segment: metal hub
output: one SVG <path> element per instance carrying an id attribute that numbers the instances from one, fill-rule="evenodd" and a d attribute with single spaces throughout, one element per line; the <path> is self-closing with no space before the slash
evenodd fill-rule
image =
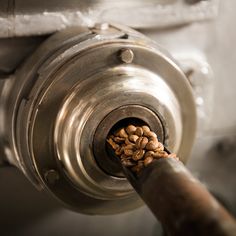
<path id="1" fill-rule="evenodd" d="M 107 115 L 101 122 L 97 128 L 94 137 L 93 146 L 93 150 L 95 158 L 100 168 L 110 175 L 113 175 L 117 177 L 124 177 L 124 175 L 119 164 L 118 164 L 116 159 L 113 160 L 111 156 L 109 156 L 106 147 L 106 140 L 108 135 L 115 129 L 115 130 L 128 124 L 145 124 L 149 125 L 151 129 L 155 131 L 158 135 L 158 138 L 162 143 L 164 139 L 164 128 L 157 114 L 156 114 L 149 109 L 143 106 L 135 105 L 129 105 L 123 106 L 118 108 Z"/>
<path id="2" fill-rule="evenodd" d="M 17 82 L 11 88 L 11 98 L 8 116 L 11 121 L 8 136 L 15 154 L 15 162 L 38 188 L 46 188 L 50 191 L 65 204 L 80 212 L 103 214 L 121 212 L 134 208 L 142 204 L 140 199 L 122 174 L 118 165 L 109 158 L 106 152 L 105 141 L 109 132 L 116 126 L 131 119 L 135 122 L 143 122 L 147 124 L 159 135 L 159 139 L 167 146 L 170 151 L 176 152 L 184 162 L 193 144 L 195 129 L 195 107 L 190 85 L 180 69 L 166 52 L 147 38 L 133 30 L 117 26 L 109 26 L 104 29 L 96 29 L 76 28 L 57 33 L 46 41 L 25 64 L 17 74 Z"/>

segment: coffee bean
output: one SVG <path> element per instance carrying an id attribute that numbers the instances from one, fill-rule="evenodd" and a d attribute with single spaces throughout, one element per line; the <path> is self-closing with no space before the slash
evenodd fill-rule
<path id="1" fill-rule="evenodd" d="M 145 136 L 149 138 L 149 139 L 153 138 L 157 138 L 157 136 L 154 132 L 150 131 L 148 132 L 146 132 Z"/>
<path id="2" fill-rule="evenodd" d="M 145 125 L 146 126 L 143 126 L 141 127 L 143 131 L 143 133 L 146 137 L 146 134 L 150 132 L 150 128 L 149 127 Z"/>
<path id="3" fill-rule="evenodd" d="M 125 144 L 124 149 L 128 149 L 135 150 L 135 145 L 133 144 L 129 144 L 131 145 L 126 145 Z"/>
<path id="4" fill-rule="evenodd" d="M 153 157 L 151 156 L 147 156 L 144 160 L 144 166 L 146 166 L 150 164 L 153 160 Z"/>
<path id="5" fill-rule="evenodd" d="M 134 145 L 134 143 L 130 142 L 130 141 L 127 137 L 125 140 L 125 145 Z"/>
<path id="6" fill-rule="evenodd" d="M 148 139 L 145 137 L 139 137 L 136 141 L 135 145 L 137 149 L 144 149 L 146 146 L 148 142 Z"/>
<path id="7" fill-rule="evenodd" d="M 149 141 L 146 146 L 146 150 L 153 151 L 157 149 L 159 145 L 159 144 L 157 140 L 152 140 L 154 141 Z"/>
<path id="8" fill-rule="evenodd" d="M 118 137 L 114 137 L 113 139 L 116 143 L 120 144 L 124 142 L 125 140 L 125 138 Z"/>
<path id="9" fill-rule="evenodd" d="M 155 150 L 153 151 L 164 151 L 164 145 L 163 144 L 159 142 L 158 144 L 158 148 Z"/>
<path id="10" fill-rule="evenodd" d="M 148 140 L 150 141 L 159 142 L 157 137 L 149 137 Z"/>
<path id="11" fill-rule="evenodd" d="M 155 159 L 163 158 L 167 158 L 168 157 L 168 153 L 164 151 L 156 151 L 153 156 Z"/>
<path id="12" fill-rule="evenodd" d="M 136 141 L 139 137 L 139 136 L 132 134 L 130 136 L 129 134 L 129 139 L 130 141 L 135 143 Z"/>
<path id="13" fill-rule="evenodd" d="M 132 156 L 134 153 L 132 149 L 128 149 L 124 148 L 124 154 L 127 156 Z"/>
<path id="14" fill-rule="evenodd" d="M 147 158 L 145 157 L 151 156 L 151 158 L 154 154 L 154 151 L 148 151 L 146 152 L 144 157 Z"/>
<path id="15" fill-rule="evenodd" d="M 126 167 L 130 167 L 135 166 L 135 163 L 130 160 L 123 160 L 121 161 L 124 166 Z"/>
<path id="16" fill-rule="evenodd" d="M 115 151 L 118 147 L 119 149 L 119 145 L 114 142 L 112 138 L 110 138 L 106 141 L 111 145 L 111 146 Z"/>
<path id="17" fill-rule="evenodd" d="M 128 135 L 133 134 L 134 134 L 136 130 L 136 127 L 133 125 L 128 125 L 125 130 L 126 130 L 127 134 L 130 134 Z"/>
<path id="18" fill-rule="evenodd" d="M 122 154 L 123 154 L 124 150 L 124 148 L 122 147 L 120 147 L 116 149 L 115 152 L 116 155 L 119 156 Z"/>
<path id="19" fill-rule="evenodd" d="M 127 138 L 128 136 L 128 135 L 125 130 L 124 128 L 123 128 L 119 130 L 117 135 L 122 138 Z"/>
<path id="20" fill-rule="evenodd" d="M 142 159 L 145 153 L 145 151 L 143 150 L 136 150 L 133 155 L 132 158 L 135 162 L 136 161 Z"/>
<path id="21" fill-rule="evenodd" d="M 137 128 L 134 134 L 138 135 L 140 138 L 143 134 L 143 129 L 141 127 L 137 127 Z"/>

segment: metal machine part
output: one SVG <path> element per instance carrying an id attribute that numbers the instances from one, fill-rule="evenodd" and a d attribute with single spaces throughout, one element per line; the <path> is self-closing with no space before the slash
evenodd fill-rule
<path id="1" fill-rule="evenodd" d="M 233 217 L 207 190 L 204 185 L 199 182 L 184 166 L 175 153 L 170 153 L 158 139 L 156 134 L 150 130 L 149 126 L 138 126 L 133 124 L 129 124 L 111 132 L 107 141 L 108 145 L 109 154 L 118 160 L 123 168 L 123 172 L 139 195 L 160 222 L 161 222 L 166 235 L 185 235 L 192 236 L 196 235 L 235 236 L 236 225 L 236 221 Z M 223 150 L 228 150 L 226 148 L 219 147 Z"/>
<path id="2" fill-rule="evenodd" d="M 10 163 L 21 169 L 34 185 L 40 189 L 46 188 L 67 206 L 79 212 L 103 214 L 121 212 L 141 206 L 142 202 L 128 182 L 113 163 L 109 163 L 105 149 L 106 136 L 115 125 L 128 119 L 137 119 L 149 125 L 153 130 L 159 134 L 159 138 L 172 152 L 177 152 L 183 162 L 185 162 L 194 140 L 196 121 L 195 103 L 193 97 L 190 84 L 182 71 L 168 53 L 142 34 L 128 28 L 115 25 L 102 24 L 92 28 L 71 28 L 57 33 L 47 39 L 12 77 L 2 82 L 0 98 L 1 120 L 3 124 L 0 128 L 5 157 Z"/>
<path id="3" fill-rule="evenodd" d="M 74 0 L 60 1 L 55 0 L 47 1 L 42 0 L 37 2 L 29 0 L 1 0 L 0 17 L 0 37 L 5 38 L 17 36 L 26 36 L 50 34 L 68 27 L 81 25 L 91 27 L 98 22 L 114 22 L 137 28 L 160 28 L 186 24 L 196 21 L 208 20 L 217 17 L 219 0 L 148 0 L 144 1 L 140 0 L 122 0 L 118 1 L 110 0 L 100 0 L 88 1 L 80 0 L 79 2 Z"/>
<path id="4" fill-rule="evenodd" d="M 136 178 L 127 168 L 125 171 L 131 183 L 142 198 L 162 224 L 165 231 L 166 235 L 182 235 L 195 236 L 193 235 L 235 236 L 236 228 L 236 222 L 234 218 L 207 190 L 204 185 L 199 182 L 183 165 L 183 164 L 174 158 L 163 158 L 154 161 L 141 171 Z M 152 186 L 158 183 L 154 189 Z"/>

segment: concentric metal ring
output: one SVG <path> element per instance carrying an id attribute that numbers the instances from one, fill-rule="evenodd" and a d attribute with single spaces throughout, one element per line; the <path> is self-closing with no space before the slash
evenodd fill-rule
<path id="1" fill-rule="evenodd" d="M 110 114 L 121 107 L 139 107 L 158 118 L 157 122 L 163 130 L 164 142 L 171 151 L 177 152 L 184 161 L 189 153 L 194 137 L 195 125 L 195 107 L 190 87 L 186 78 L 169 55 L 152 42 L 131 30 L 116 27 L 115 29 L 122 33 L 109 35 L 109 27 L 102 37 L 95 33 L 72 30 L 58 33 L 42 45 L 32 57 L 17 74 L 19 83 L 14 88 L 13 94 L 17 93 L 15 104 L 19 104 L 18 113 L 13 113 L 12 124 L 16 124 L 16 130 L 13 130 L 15 147 L 18 153 L 17 160 L 24 172 L 28 174 L 29 178 L 40 186 L 49 190 L 66 205 L 81 212 L 102 214 L 120 212 L 135 208 L 142 203 L 127 181 L 122 177 L 113 175 L 100 167 L 94 155 L 94 136 L 101 122 Z M 118 56 L 120 50 L 130 49 L 134 55 L 132 63 L 123 64 Z M 57 174 L 57 181 L 53 184 L 48 184 L 44 174 L 50 170 L 55 170 Z M 146 120 L 147 114 L 140 115 L 136 113 L 137 119 L 142 119 L 147 123 L 154 123 L 154 121 Z M 121 120 L 122 116 L 115 119 Z M 123 39 L 122 35 L 127 35 Z"/>

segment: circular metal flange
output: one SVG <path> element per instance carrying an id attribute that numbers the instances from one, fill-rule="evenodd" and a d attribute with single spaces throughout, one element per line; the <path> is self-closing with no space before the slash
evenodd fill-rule
<path id="1" fill-rule="evenodd" d="M 80 212 L 105 214 L 125 211 L 141 205 L 141 201 L 127 181 L 123 176 L 110 173 L 103 161 L 102 154 L 97 153 L 99 142 L 105 143 L 104 137 L 99 130 L 104 126 L 102 122 L 112 116 L 110 128 L 119 121 L 130 116 L 121 114 L 114 118 L 112 114 L 119 109 L 128 111 L 134 109 L 135 117 L 143 121 L 159 131 L 159 135 L 170 150 L 178 153 L 181 159 L 185 161 L 193 141 L 195 128 L 195 107 L 191 89 L 186 78 L 171 58 L 161 49 L 146 38 L 131 30 L 117 26 L 112 28 L 112 34 L 109 35 L 109 28 L 104 30 L 104 35 L 99 35 L 85 31 L 80 33 L 80 38 L 76 30 L 69 33 L 63 32 L 57 34 L 42 46 L 30 60 L 36 64 L 26 64 L 18 74 L 18 79 L 23 84 L 20 90 L 22 94 L 17 98 L 24 97 L 28 98 L 21 101 L 16 119 L 16 148 L 19 154 L 18 158 L 24 171 L 35 177 L 41 186 L 48 189 L 60 200 L 71 208 Z M 131 50 L 133 54 L 132 61 L 124 64 L 119 55 L 121 50 Z M 55 184 L 49 184 L 46 177 L 49 170 L 57 171 Z M 49 53 L 43 60 L 40 55 L 44 55 L 45 51 Z M 105 146 L 101 145 L 101 152 L 105 153 Z M 57 45 L 57 37 L 62 46 Z M 48 46 L 54 43 L 56 48 Z M 102 140 L 98 140 L 100 135 Z M 100 165 L 104 165 L 102 169 Z"/>
<path id="2" fill-rule="evenodd" d="M 108 68 L 104 71 L 96 74 L 77 84 L 66 98 L 57 116 L 54 132 L 54 143 L 58 158 L 63 165 L 65 173 L 75 186 L 88 195 L 101 199 L 108 199 L 123 198 L 134 193 L 126 179 L 116 177 L 101 170 L 98 165 L 93 153 L 94 137 L 95 133 L 98 128 L 101 121 L 109 114 L 123 106 L 130 107 L 130 112 L 134 104 L 141 106 L 140 113 L 146 106 L 146 110 L 154 113 L 153 117 L 162 117 L 164 115 L 168 122 L 162 118 L 163 122 L 169 124 L 161 127 L 168 127 L 165 131 L 165 142 L 172 148 L 177 149 L 180 144 L 181 126 L 181 120 L 179 112 L 175 108 L 177 102 L 166 84 L 154 74 L 138 67 L 134 68 L 130 67 L 117 66 L 114 68 Z M 163 106 L 164 102 L 160 96 L 163 90 L 167 91 L 171 100 L 167 106 Z M 107 53 L 111 53 L 109 46 L 102 50 L 105 58 Z M 42 109 L 38 112 L 38 117 L 41 112 L 44 117 L 49 111 L 49 106 L 44 112 Z M 120 118 L 117 116 L 118 121 L 123 118 L 121 113 Z M 40 119 L 39 122 L 45 125 L 45 122 Z M 147 79 L 151 82 L 145 86 Z M 145 121 L 149 117 L 142 116 Z M 159 123 L 156 118 L 156 128 Z M 157 109 L 160 105 L 163 109 Z M 134 82 L 136 89 L 132 86 Z M 114 121 L 111 127 L 117 122 Z M 99 148 L 104 150 L 104 146 Z M 57 87 L 54 83 L 54 89 Z M 70 72 L 73 71 L 70 67 Z M 41 125 L 40 130 L 43 130 Z M 168 126 L 172 127 L 171 130 Z M 153 123 L 150 119 L 150 123 Z"/>

